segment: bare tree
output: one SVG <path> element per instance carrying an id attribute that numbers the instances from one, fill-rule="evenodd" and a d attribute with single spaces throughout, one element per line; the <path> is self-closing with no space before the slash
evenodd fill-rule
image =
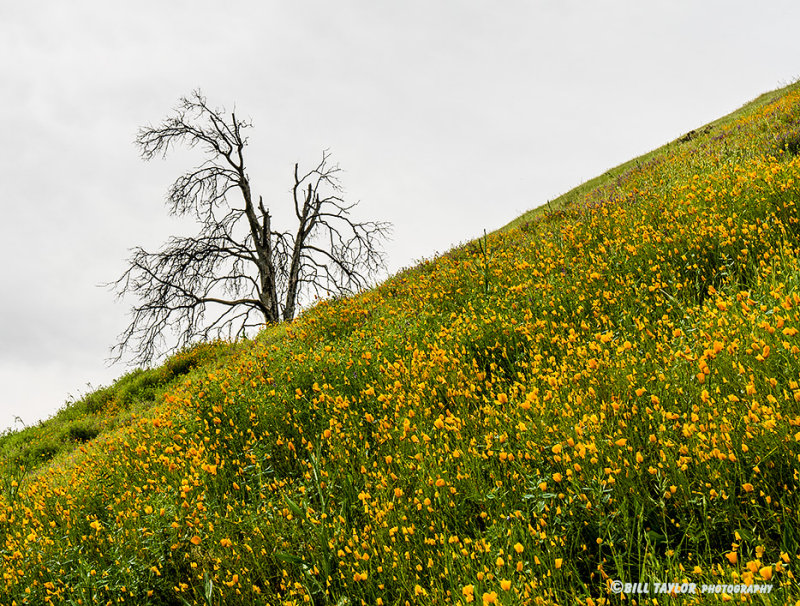
<path id="1" fill-rule="evenodd" d="M 110 287 L 121 297 L 131 292 L 140 300 L 132 309 L 130 323 L 111 352 L 117 361 L 130 349 L 135 349 L 134 362 L 148 363 L 161 351 L 170 331 L 179 337 L 169 352 L 199 339 L 245 334 L 260 325 L 293 319 L 304 295 L 324 297 L 333 294 L 351 294 L 365 287 L 385 264 L 379 244 L 388 234 L 391 225 L 384 222 L 355 222 L 349 213 L 357 204 L 344 202 L 338 178 L 340 167 L 331 164 L 327 150 L 315 168 L 303 173 L 295 164 L 291 196 L 297 223 L 295 231 L 275 230 L 271 214 L 260 196 L 255 201 L 243 154 L 248 141 L 243 132 L 253 124 L 209 105 L 199 90 L 180 100 L 178 107 L 160 125 L 141 128 L 135 141 L 144 160 L 166 156 L 174 146 L 200 147 L 207 159 L 197 167 L 177 178 L 166 195 L 169 212 L 174 215 L 193 215 L 201 227 L 195 237 L 172 237 L 159 252 L 151 253 L 139 247 L 133 249 L 128 268 Z"/>

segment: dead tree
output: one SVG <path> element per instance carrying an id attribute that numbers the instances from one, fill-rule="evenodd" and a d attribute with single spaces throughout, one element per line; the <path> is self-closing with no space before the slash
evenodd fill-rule
<path id="1" fill-rule="evenodd" d="M 163 350 L 170 332 L 177 335 L 177 343 L 165 351 L 173 351 L 200 339 L 244 335 L 260 326 L 294 318 L 305 297 L 351 294 L 367 286 L 385 264 L 379 244 L 389 234 L 388 222 L 355 222 L 350 213 L 357 203 L 344 202 L 338 177 L 339 167 L 331 164 L 327 150 L 315 168 L 303 173 L 295 164 L 291 193 L 297 225 L 291 232 L 275 229 L 270 211 L 260 196 L 255 201 L 243 154 L 248 141 L 243 132 L 253 124 L 210 106 L 200 91 L 181 99 L 173 114 L 157 126 L 141 127 L 135 142 L 145 160 L 166 156 L 174 146 L 200 147 L 207 158 L 201 165 L 179 177 L 168 191 L 167 206 L 172 215 L 193 215 L 201 229 L 195 237 L 172 237 L 160 251 L 152 253 L 138 247 L 133 250 L 127 271 L 109 286 L 121 297 L 133 293 L 139 301 L 131 310 L 131 321 L 111 351 L 115 361 L 134 349 L 133 362 L 148 363 Z"/>

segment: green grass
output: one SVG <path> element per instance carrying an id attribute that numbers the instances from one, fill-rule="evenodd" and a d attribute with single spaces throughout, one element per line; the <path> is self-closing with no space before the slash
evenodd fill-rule
<path id="1" fill-rule="evenodd" d="M 250 342 L 201 346 L 159 368 L 137 371 L 75 403 L 25 437 L 20 431 L 0 438 L 5 473 L 0 488 L 0 603 L 35 604 L 584 604 L 702 604 L 726 600 L 781 605 L 800 601 L 796 577 L 800 559 L 800 218 L 800 160 L 793 142 L 800 129 L 800 84 L 764 96 L 690 140 L 671 143 L 561 198 L 552 212 L 535 211 L 508 227 L 395 275 L 373 291 L 320 303 L 291 324 L 269 327 Z M 719 588 L 721 593 L 637 596 L 613 594 L 613 581 Z M 769 586 L 770 593 L 736 595 L 732 589 Z"/>
<path id="2" fill-rule="evenodd" d="M 9 430 L 0 435 L 0 474 L 6 476 L 19 475 L 21 467 L 25 474 L 36 470 L 59 455 L 71 453 L 76 447 L 114 429 L 129 418 L 131 413 L 140 413 L 151 406 L 184 375 L 197 366 L 210 364 L 217 361 L 230 347 L 220 343 L 199 345 L 173 355 L 157 368 L 146 369 L 138 368 L 122 376 L 109 386 L 95 389 L 76 400 L 67 402 L 52 418 L 34 425 L 17 430 Z"/>
<path id="3" fill-rule="evenodd" d="M 639 167 L 648 165 L 654 158 L 661 158 L 683 145 L 696 146 L 719 133 L 722 129 L 744 116 L 768 105 L 796 87 L 796 83 L 761 95 L 734 112 L 702 126 L 691 129 L 679 138 L 645 154 L 625 162 L 551 200 L 541 204 L 513 220 L 497 231 L 504 231 L 519 228 L 544 215 L 553 214 L 558 215 L 588 197 L 592 192 L 613 190 L 615 182 Z M 790 145 L 795 145 L 798 139 L 796 131 L 789 131 L 793 136 L 786 142 Z"/>

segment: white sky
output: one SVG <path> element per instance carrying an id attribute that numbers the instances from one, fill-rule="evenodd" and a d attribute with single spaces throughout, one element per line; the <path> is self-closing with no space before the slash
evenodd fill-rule
<path id="1" fill-rule="evenodd" d="M 736 109 L 754 97 L 800 77 L 800 50 L 797 45 L 800 3 L 679 0 L 381 1 L 141 1 L 0 1 L 0 385 L 0 431 L 18 416 L 28 425 L 55 413 L 68 397 L 108 383 L 129 369 L 123 365 L 105 366 L 108 350 L 126 324 L 128 305 L 97 285 L 120 276 L 130 249 L 138 244 L 153 251 L 173 233 L 190 229 L 167 215 L 163 202 L 168 185 L 200 156 L 180 154 L 166 161 L 142 162 L 132 142 L 139 126 L 162 121 L 181 96 L 200 86 L 211 102 L 251 118 L 249 172 L 254 188 L 283 217 L 294 162 L 310 167 L 327 147 L 344 170 L 343 182 L 350 200 L 360 200 L 362 217 L 394 222 L 394 239 L 386 245 L 391 272 L 492 229 L 620 163 Z"/>

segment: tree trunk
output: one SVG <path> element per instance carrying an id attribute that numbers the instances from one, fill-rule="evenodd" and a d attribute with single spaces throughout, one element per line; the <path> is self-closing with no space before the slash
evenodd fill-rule
<path id="1" fill-rule="evenodd" d="M 278 299 L 271 238 L 271 218 L 269 212 L 265 211 L 260 201 L 262 213 L 262 225 L 258 225 L 258 218 L 252 200 L 249 183 L 242 166 L 238 169 L 240 176 L 239 186 L 242 192 L 245 203 L 245 211 L 253 240 L 259 276 L 260 288 L 259 299 L 262 304 L 266 323 L 276 323 L 280 321 L 280 316 L 278 306 Z"/>
<path id="2" fill-rule="evenodd" d="M 305 196 L 300 222 L 294 243 L 288 275 L 288 285 L 284 310 L 284 320 L 290 320 L 294 317 L 298 294 L 300 286 L 299 280 L 302 253 L 306 245 L 306 240 L 309 236 L 313 228 L 316 215 L 313 211 L 314 194 L 310 183 Z M 294 173 L 297 175 L 297 165 Z"/>

